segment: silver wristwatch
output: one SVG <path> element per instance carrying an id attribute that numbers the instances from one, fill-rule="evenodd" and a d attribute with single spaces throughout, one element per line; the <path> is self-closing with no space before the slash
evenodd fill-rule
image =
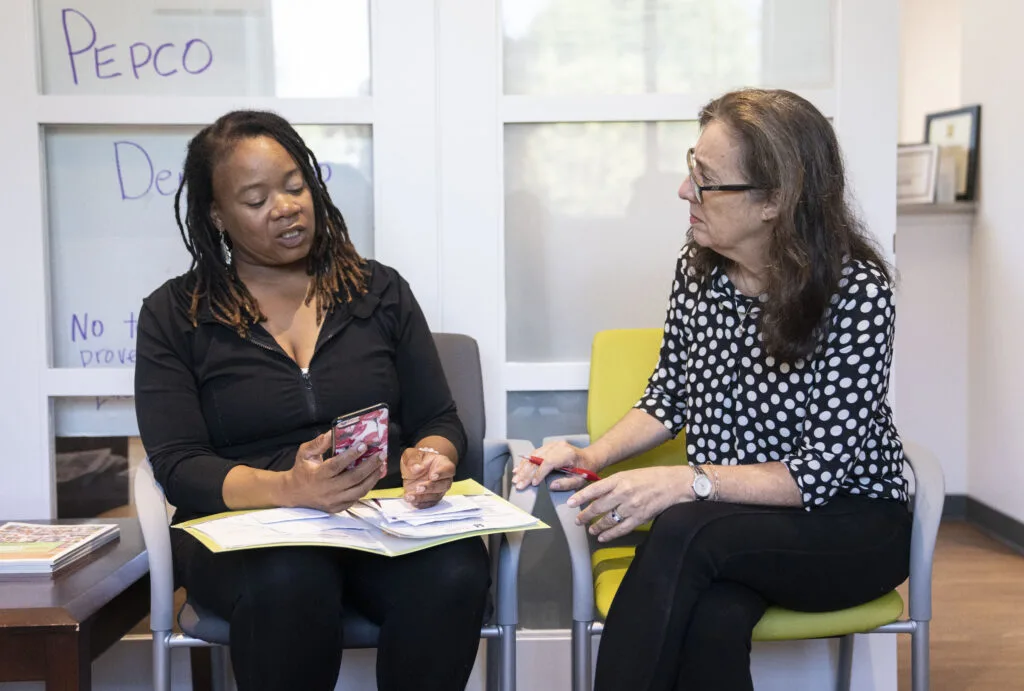
<path id="1" fill-rule="evenodd" d="M 701 465 L 692 466 L 694 474 L 692 485 L 692 489 L 697 500 L 700 501 L 706 500 L 711 497 L 714 489 L 714 485 L 711 479 Z"/>

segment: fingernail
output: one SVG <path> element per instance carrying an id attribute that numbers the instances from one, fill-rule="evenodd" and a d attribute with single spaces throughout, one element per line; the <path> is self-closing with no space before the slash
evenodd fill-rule
<path id="1" fill-rule="evenodd" d="M 365 446 L 367 445 L 360 443 L 357 447 L 357 451 L 361 453 L 365 452 L 367 447 Z"/>
<path id="2" fill-rule="evenodd" d="M 406 495 L 405 497 L 405 501 L 411 503 L 415 500 L 414 499 L 413 495 Z"/>
<path id="3" fill-rule="evenodd" d="M 598 542 L 605 542 L 609 539 L 606 536 L 602 535 L 597 538 Z"/>
<path id="4" fill-rule="evenodd" d="M 435 481 L 439 479 L 440 475 L 436 473 L 431 475 L 431 480 Z"/>
<path id="5" fill-rule="evenodd" d="M 422 485 L 419 485 L 417 489 L 417 493 L 424 493 L 426 489 L 426 487 Z"/>
<path id="6" fill-rule="evenodd" d="M 582 525 L 582 524 L 581 520 L 577 517 L 575 520 L 575 524 L 578 525 Z"/>
<path id="7" fill-rule="evenodd" d="M 411 468 L 414 472 L 419 472 L 421 468 L 422 467 L 418 464 L 414 464 Z"/>
<path id="8" fill-rule="evenodd" d="M 596 527 L 592 527 L 588 530 L 591 535 L 595 535 L 597 534 L 597 530 Z"/>
<path id="9" fill-rule="evenodd" d="M 567 501 L 567 506 L 572 507 L 576 507 L 578 502 L 574 499 L 570 499 L 568 500 Z"/>

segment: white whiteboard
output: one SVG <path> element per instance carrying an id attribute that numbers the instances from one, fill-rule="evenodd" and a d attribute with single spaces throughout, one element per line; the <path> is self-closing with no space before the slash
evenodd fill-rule
<path id="1" fill-rule="evenodd" d="M 67 397 L 54 399 L 54 437 L 133 437 L 139 434 L 133 397 L 117 396 L 105 396 L 103 397 Z"/>
<path id="2" fill-rule="evenodd" d="M 142 299 L 168 279 L 186 272 L 191 264 L 173 217 L 173 202 L 187 143 L 198 128 L 178 127 L 136 127 L 62 126 L 45 129 L 50 270 L 52 366 L 70 368 L 133 367 L 135 359 L 135 329 Z M 356 247 L 365 257 L 373 254 L 372 134 L 369 125 L 303 126 L 297 129 L 317 156 L 331 196 L 343 214 Z M 58 398 L 55 407 L 58 436 L 75 429 L 95 435 L 118 434 L 113 430 L 135 429 L 134 413 L 129 402 Z"/>
<path id="3" fill-rule="evenodd" d="M 368 0 L 133 0 L 124 3 L 107 0 L 37 0 L 40 38 L 43 94 L 182 95 L 313 97 L 364 96 L 370 92 L 370 62 Z"/>

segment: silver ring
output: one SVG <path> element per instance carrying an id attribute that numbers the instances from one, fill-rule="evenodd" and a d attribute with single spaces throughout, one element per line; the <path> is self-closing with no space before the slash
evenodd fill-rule
<path id="1" fill-rule="evenodd" d="M 612 509 L 608 514 L 612 521 L 617 524 L 622 522 L 624 519 L 624 517 L 620 515 L 616 509 Z"/>

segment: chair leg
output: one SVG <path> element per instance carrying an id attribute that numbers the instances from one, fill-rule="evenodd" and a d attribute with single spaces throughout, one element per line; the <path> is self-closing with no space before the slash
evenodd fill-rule
<path id="1" fill-rule="evenodd" d="M 928 691 L 930 682 L 930 638 L 929 621 L 916 621 L 916 627 L 912 634 L 912 691 Z"/>
<path id="2" fill-rule="evenodd" d="M 516 691 L 516 625 L 503 625 L 499 627 L 501 648 L 500 657 L 501 670 L 499 684 L 500 691 Z"/>
<path id="3" fill-rule="evenodd" d="M 837 676 L 836 687 L 837 691 L 850 691 L 851 685 L 854 645 L 855 638 L 853 634 L 849 634 L 839 637 L 839 656 L 837 668 Z"/>
<path id="4" fill-rule="evenodd" d="M 216 646 L 211 649 L 210 665 L 212 691 L 226 691 L 228 687 L 228 670 L 230 661 L 227 647 L 221 646 Z"/>
<path id="5" fill-rule="evenodd" d="M 574 620 L 572 632 L 572 691 L 592 691 L 591 668 L 592 668 L 591 651 L 592 642 L 591 637 L 591 622 Z"/>
<path id="6" fill-rule="evenodd" d="M 153 685 L 154 691 L 171 691 L 171 672 L 170 649 L 167 645 L 167 640 L 171 632 L 167 631 L 153 631 Z"/>

